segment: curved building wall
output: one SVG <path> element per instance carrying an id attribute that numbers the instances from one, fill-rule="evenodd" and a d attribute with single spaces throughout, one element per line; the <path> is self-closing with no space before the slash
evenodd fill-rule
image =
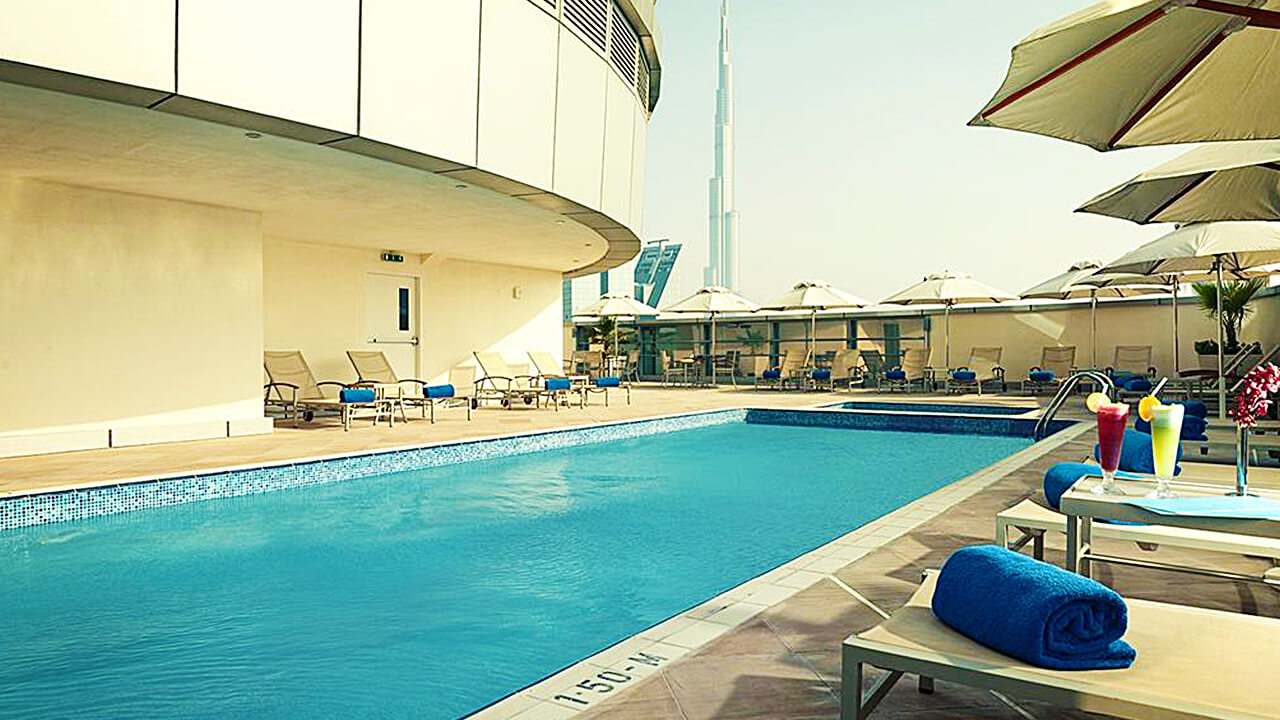
<path id="1" fill-rule="evenodd" d="M 610 242 L 608 253 L 568 272 L 578 274 L 620 265 L 636 252 L 643 211 L 644 149 L 649 112 L 656 102 L 660 69 L 651 0 L 123 0 L 104 4 L 79 0 L 0 0 L 0 79 L 108 99 L 323 144 L 451 176 L 536 203 L 592 228 Z"/>

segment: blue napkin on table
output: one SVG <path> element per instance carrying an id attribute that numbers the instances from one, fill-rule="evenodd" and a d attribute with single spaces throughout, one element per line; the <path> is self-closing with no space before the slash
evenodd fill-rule
<path id="1" fill-rule="evenodd" d="M 1123 599 L 1112 590 L 1092 580 L 1057 567 L 993 545 L 965 547 L 953 553 L 943 565 L 932 600 L 933 612 L 942 622 L 976 642 L 1033 665 L 1058 670 L 1080 670 L 1126 668 L 1136 660 L 1136 650 L 1122 639 L 1127 629 L 1127 607 Z"/>
<path id="2" fill-rule="evenodd" d="M 1222 496 L 1216 497 L 1174 498 L 1160 499 L 1142 497 L 1131 500 L 1127 503 L 1163 515 L 1172 515 L 1213 518 L 1252 519 L 1269 519 L 1280 520 L 1280 502 L 1274 500 L 1254 497 Z"/>

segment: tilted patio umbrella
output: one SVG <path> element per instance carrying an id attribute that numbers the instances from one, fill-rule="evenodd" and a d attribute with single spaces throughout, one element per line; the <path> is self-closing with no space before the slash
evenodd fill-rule
<path id="1" fill-rule="evenodd" d="M 944 359 L 946 367 L 950 368 L 949 352 L 950 314 L 954 304 L 972 304 L 995 303 L 1018 299 L 1017 297 L 972 279 L 968 274 L 946 271 L 941 273 L 928 275 L 920 282 L 884 300 L 883 304 L 922 305 L 945 305 Z"/>
<path id="2" fill-rule="evenodd" d="M 1224 272 L 1242 277 L 1247 275 L 1249 270 L 1280 262 L 1280 224 L 1260 222 L 1189 223 L 1107 264 L 1101 271 L 1154 275 L 1212 271 L 1217 284 L 1218 352 L 1218 388 L 1220 417 L 1226 418 L 1226 388 L 1223 373 L 1223 337 L 1221 295 Z"/>
<path id="3" fill-rule="evenodd" d="M 1079 207 L 1076 211 L 1112 216 L 1142 224 L 1164 222 L 1177 223 L 1256 220 L 1280 220 L 1280 141 L 1260 140 L 1254 141 L 1211 143 L 1179 156 L 1095 197 Z"/>
<path id="4" fill-rule="evenodd" d="M 602 318 L 607 317 L 634 317 L 653 316 L 659 314 L 658 310 L 629 296 L 618 294 L 606 293 L 597 300 L 584 308 L 574 313 L 575 316 Z M 615 350 L 618 346 L 618 327 L 615 322 L 613 333 Z"/>
<path id="5" fill-rule="evenodd" d="M 1273 0 L 1108 0 L 1084 9 L 1032 33 L 1015 47 L 1003 86 L 969 124 L 1001 127 L 1061 138 L 1103 150 L 1134 146 L 1209 141 L 1280 138 L 1280 51 L 1280 15 Z"/>
<path id="6" fill-rule="evenodd" d="M 692 313 L 709 314 L 711 319 L 711 335 L 710 354 L 715 357 L 716 329 L 717 314 L 731 312 L 756 312 L 759 306 L 723 287 L 717 286 L 709 286 L 700 289 L 692 295 L 666 308 L 663 312 Z M 716 384 L 716 370 L 714 359 L 711 363 L 712 373 L 712 384 Z"/>
<path id="7" fill-rule="evenodd" d="M 833 287 L 828 283 L 821 281 L 803 281 L 798 283 L 790 290 L 761 307 L 765 309 L 784 310 L 809 310 L 811 315 L 811 328 L 810 337 L 813 344 L 807 343 L 807 362 L 813 358 L 816 347 L 816 318 L 819 310 L 831 309 L 868 307 L 875 303 Z"/>
<path id="8" fill-rule="evenodd" d="M 1093 260 L 1084 260 L 1074 264 L 1065 272 L 1022 292 L 1019 296 L 1023 299 L 1049 299 L 1064 300 L 1090 298 L 1090 310 L 1091 368 L 1098 368 L 1096 339 L 1097 335 L 1097 306 L 1099 297 L 1123 298 L 1147 294 L 1163 293 L 1166 289 L 1158 284 L 1159 280 L 1141 275 L 1129 274 L 1096 274 L 1102 264 Z M 1177 321 L 1175 304 L 1175 348 Z"/>

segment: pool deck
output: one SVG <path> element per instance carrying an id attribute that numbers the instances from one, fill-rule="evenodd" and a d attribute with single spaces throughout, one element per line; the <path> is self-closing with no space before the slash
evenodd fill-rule
<path id="1" fill-rule="evenodd" d="M 592 425 L 600 423 L 742 406 L 775 407 L 805 407 L 851 399 L 881 399 L 886 397 L 867 393 L 809 393 L 720 389 L 677 389 L 641 386 L 633 389 L 630 406 L 620 392 L 611 393 L 609 408 L 598 395 L 587 408 L 563 407 L 559 409 L 520 407 L 508 410 L 491 405 L 475 411 L 469 423 L 462 408 L 439 409 L 435 425 L 416 417 L 416 409 L 409 409 L 409 422 L 374 427 L 369 420 L 354 421 L 350 432 L 344 432 L 336 418 L 322 418 L 295 428 L 288 422 L 278 421 L 272 434 L 0 459 L 0 497 L 43 491 L 244 466 L 262 465 L 367 451 Z M 1034 403 L 1030 398 L 994 399 L 987 395 L 983 402 Z M 910 400 L 926 402 L 931 396 L 916 395 Z"/>
<path id="2" fill-rule="evenodd" d="M 813 567 L 826 569 L 809 586 L 643 680 L 628 692 L 571 716 L 584 720 L 697 720 L 719 718 L 771 720 L 839 718 L 841 692 L 840 643 L 849 634 L 870 629 L 908 600 L 925 569 L 938 568 L 952 551 L 966 545 L 993 542 L 995 515 L 1039 490 L 1045 469 L 1059 461 L 1078 460 L 1092 451 L 1092 434 L 1084 431 L 1039 457 L 1011 469 L 979 492 L 958 499 L 926 520 L 909 519 L 889 526 L 895 537 L 848 563 L 815 561 Z M 1095 577 L 1127 596 L 1280 618 L 1280 592 L 1259 586 L 1145 569 L 1100 565 Z M 1042 720 L 1099 716 L 938 682 L 932 696 L 918 693 L 913 682 L 903 681 L 893 689 L 872 717 L 890 720 L 897 718 Z M 1263 560 L 1162 547 L 1142 557 L 1161 562 L 1204 566 L 1258 575 L 1271 565 Z M 1232 467 L 1196 465 L 1195 476 L 1229 484 Z M 1060 564 L 1065 560 L 1062 536 L 1047 538 L 1046 560 Z M 1132 555 L 1138 551 L 1131 544 L 1100 539 L 1097 544 L 1101 552 Z M 1258 485 L 1280 486 L 1280 471 L 1260 468 L 1253 475 Z M 547 710 L 528 719 L 564 717 Z M 872 669 L 866 678 L 867 688 L 880 676 Z"/>

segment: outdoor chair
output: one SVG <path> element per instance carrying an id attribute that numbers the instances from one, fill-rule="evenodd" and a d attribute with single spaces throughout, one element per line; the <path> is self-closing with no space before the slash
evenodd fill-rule
<path id="1" fill-rule="evenodd" d="M 1157 370 L 1152 364 L 1152 345 L 1116 345 L 1113 361 L 1105 373 L 1113 379 L 1119 397 L 1132 397 L 1144 395 L 1151 390 Z"/>
<path id="2" fill-rule="evenodd" d="M 878 350 L 860 350 L 859 356 L 861 362 L 863 378 L 865 386 L 867 379 L 871 381 L 872 385 L 878 387 L 883 380 L 887 369 L 885 360 L 883 354 Z"/>
<path id="3" fill-rule="evenodd" d="M 917 387 L 922 390 L 932 390 L 932 370 L 927 367 L 928 351 L 919 348 L 906 350 L 903 354 L 901 364 L 896 367 L 886 370 L 884 374 L 884 386 L 890 391 L 898 391 L 909 392 Z"/>
<path id="4" fill-rule="evenodd" d="M 358 379 L 356 385 L 374 385 L 395 386 L 400 390 L 392 401 L 402 406 L 414 406 L 419 407 L 423 417 L 427 417 L 434 423 L 436 405 L 458 404 L 458 401 L 464 401 L 467 408 L 467 415 L 469 421 L 474 400 L 472 393 L 462 394 L 457 392 L 458 384 L 453 381 L 451 370 L 449 383 L 435 386 L 425 381 L 411 378 L 399 379 L 382 351 L 348 350 L 347 355 L 357 373 Z M 468 385 L 474 387 L 474 370 Z"/>
<path id="5" fill-rule="evenodd" d="M 850 349 L 842 349 L 835 353 L 831 363 L 830 372 L 830 386 L 832 390 L 842 386 L 849 389 L 864 382 L 863 370 L 859 365 L 859 357 L 856 350 Z"/>
<path id="6" fill-rule="evenodd" d="M 945 390 L 950 393 L 975 392 L 981 396 L 984 384 L 996 384 L 1003 391 L 1007 390 L 1004 371 L 1000 364 L 1003 351 L 1003 347 L 973 347 L 967 364 L 953 370 L 948 369 L 945 380 Z"/>
<path id="7" fill-rule="evenodd" d="M 804 368 L 805 353 L 794 349 L 789 349 L 784 352 L 781 364 L 763 370 L 757 377 L 755 387 L 759 389 L 766 387 L 783 390 L 789 385 L 803 387 L 807 381 Z"/>
<path id="8" fill-rule="evenodd" d="M 693 358 L 691 352 L 685 353 L 684 352 L 663 350 L 660 354 L 663 366 L 662 385 L 692 384 L 695 377 L 695 366 L 696 362 Z"/>
<path id="9" fill-rule="evenodd" d="M 476 383 L 476 401 L 497 400 L 502 407 L 510 409 L 519 401 L 531 406 L 536 406 L 543 391 L 534 384 L 536 377 L 530 375 L 523 369 L 512 368 L 498 352 L 472 352 L 481 374 Z"/>
<path id="10" fill-rule="evenodd" d="M 1044 346 L 1042 350 L 1042 355 L 1039 364 L 1031 368 L 1028 374 L 1028 378 L 1024 383 L 1024 390 L 1032 394 L 1046 391 L 1055 392 L 1059 385 L 1076 371 L 1075 362 L 1076 346 Z"/>
<path id="11" fill-rule="evenodd" d="M 264 386 L 265 405 L 282 407 L 296 428 L 299 416 L 309 423 L 318 411 L 338 412 L 344 430 L 349 430 L 353 419 L 372 418 L 375 424 L 385 416 L 389 426 L 393 423 L 394 400 L 386 396 L 384 388 L 358 388 L 343 382 L 331 381 L 317 382 L 300 350 L 264 352 L 264 369 L 270 381 Z M 336 387 L 335 396 L 325 396 L 322 387 Z"/>

